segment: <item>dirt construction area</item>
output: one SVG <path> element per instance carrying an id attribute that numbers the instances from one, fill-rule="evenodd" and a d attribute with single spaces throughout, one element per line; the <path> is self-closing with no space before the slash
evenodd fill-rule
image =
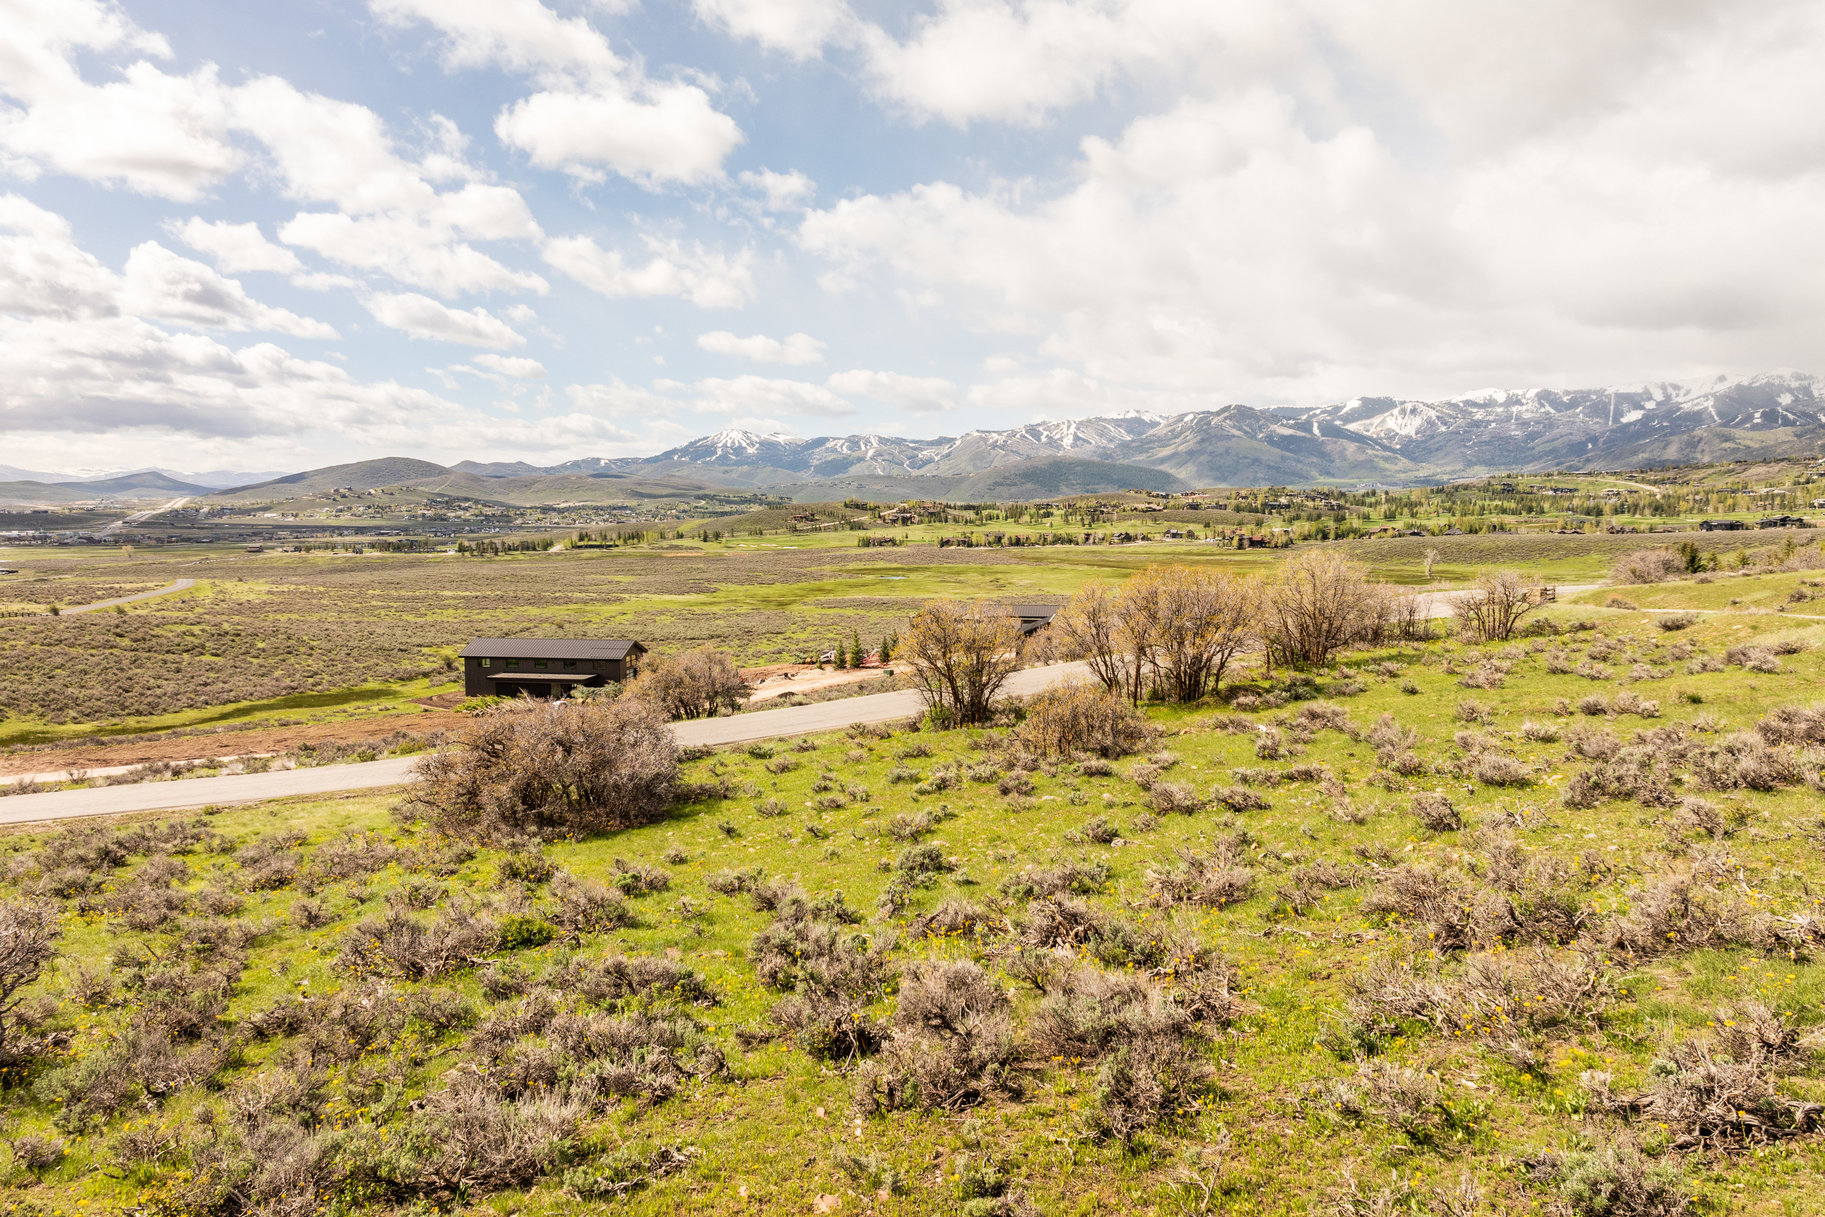
<path id="1" fill-rule="evenodd" d="M 0 753 L 0 776 L 50 773 L 240 756 L 284 753 L 306 744 L 351 743 L 380 738 L 400 732 L 424 736 L 461 728 L 470 718 L 450 708 L 463 698 L 458 693 L 420 699 L 418 712 L 396 712 L 331 722 L 196 733 L 178 733 L 31 746 Z"/>

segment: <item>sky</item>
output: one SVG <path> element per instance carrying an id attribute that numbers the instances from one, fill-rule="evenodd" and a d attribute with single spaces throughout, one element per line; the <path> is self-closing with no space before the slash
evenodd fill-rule
<path id="1" fill-rule="evenodd" d="M 1123 411 L 1324 404 L 1362 395 L 1437 398 L 1490 388 L 1578 388 L 1825 365 L 1825 0 L 769 0 L 0 0 L 0 463 L 38 469 L 294 469 L 382 455 L 534 462 L 644 454 L 731 426 L 796 434 L 943 434 Z"/>

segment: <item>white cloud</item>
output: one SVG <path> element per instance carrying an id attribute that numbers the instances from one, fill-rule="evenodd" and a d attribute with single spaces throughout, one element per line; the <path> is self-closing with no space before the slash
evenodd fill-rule
<path id="1" fill-rule="evenodd" d="M 762 194 L 766 210 L 779 211 L 798 209 L 810 202 L 815 193 L 815 183 L 806 175 L 797 171 L 782 173 L 764 169 L 756 171 L 743 171 L 738 177 L 739 182 Z"/>
<path id="2" fill-rule="evenodd" d="M 672 385 L 692 394 L 691 408 L 706 413 L 739 414 L 745 413 L 797 415 L 833 418 L 853 415 L 858 412 L 852 404 L 826 387 L 803 381 L 745 375 L 732 378 L 707 378 L 685 385 Z"/>
<path id="3" fill-rule="evenodd" d="M 543 364 L 531 358 L 490 354 L 482 354 L 471 358 L 470 363 L 494 373 L 515 379 L 528 380 L 545 378 L 547 373 Z"/>
<path id="4" fill-rule="evenodd" d="M 312 339 L 335 339 L 336 331 L 325 323 L 262 304 L 250 298 L 239 281 L 222 276 L 204 264 L 183 258 L 155 242 L 145 242 L 132 250 L 125 266 L 121 302 L 123 310 L 143 317 L 208 328 L 235 330 L 266 330 Z"/>
<path id="5" fill-rule="evenodd" d="M 824 344 L 806 333 L 795 333 L 782 340 L 760 335 L 740 337 L 729 331 L 715 331 L 700 335 L 697 340 L 698 347 L 708 352 L 757 362 L 801 365 L 822 363 Z"/>
<path id="6" fill-rule="evenodd" d="M 63 217 L 39 207 L 16 194 L 0 195 L 0 313 L 62 317 L 107 316 L 117 312 L 118 280 L 114 273 L 74 243 L 69 223 Z"/>
<path id="7" fill-rule="evenodd" d="M 451 227 L 417 218 L 397 216 L 351 216 L 338 212 L 306 212 L 300 213 L 279 227 L 279 236 L 289 244 L 307 248 L 350 267 L 384 273 L 404 283 L 424 287 L 446 297 L 485 291 L 546 291 L 549 285 L 536 273 L 512 269 L 464 241 L 455 239 Z"/>
<path id="8" fill-rule="evenodd" d="M 601 180 L 601 166 L 644 184 L 699 184 L 720 179 L 722 162 L 744 137 L 734 120 L 715 110 L 705 92 L 693 84 L 650 85 L 642 99 L 614 93 L 542 91 L 511 105 L 496 119 L 495 132 L 504 143 L 524 151 L 536 166 L 561 170 L 587 180 Z"/>
<path id="9" fill-rule="evenodd" d="M 370 9 L 384 21 L 402 28 L 418 23 L 433 24 L 444 36 L 442 58 L 447 70 L 471 69 L 497 64 L 515 72 L 549 78 L 615 80 L 627 67 L 601 34 L 582 17 L 561 17 L 536 0 L 370 0 Z"/>
<path id="10" fill-rule="evenodd" d="M 844 0 L 691 0 L 699 19 L 734 36 L 752 39 L 769 48 L 800 59 L 816 55 L 827 43 L 848 31 L 856 21 Z"/>
<path id="11" fill-rule="evenodd" d="M 481 307 L 465 310 L 452 308 L 428 297 L 414 293 L 377 294 L 364 301 L 371 314 L 383 324 L 416 338 L 498 349 L 524 346 L 525 339 L 507 324 Z"/>
<path id="12" fill-rule="evenodd" d="M 302 264 L 292 251 L 267 240 L 256 223 L 209 222 L 194 216 L 181 223 L 170 221 L 166 230 L 192 248 L 209 255 L 219 269 L 227 273 L 262 271 L 293 273 L 302 271 Z"/>
<path id="13" fill-rule="evenodd" d="M 618 57 L 601 34 L 582 17 L 563 18 L 534 0 L 370 0 L 375 12 L 395 25 L 432 24 L 443 36 L 443 61 L 449 70 L 495 65 L 532 77 L 545 87 L 501 110 L 494 130 L 503 143 L 526 153 L 533 165 L 563 171 L 586 181 L 601 180 L 606 169 L 650 187 L 720 180 L 723 160 L 744 138 L 733 119 L 715 109 L 707 92 L 695 83 L 649 80 L 638 62 Z"/>
<path id="14" fill-rule="evenodd" d="M 829 388 L 842 395 L 872 398 L 902 411 L 917 413 L 929 413 L 947 410 L 956 405 L 957 389 L 953 383 L 945 379 L 933 377 L 916 377 L 899 373 L 863 370 L 851 370 L 831 375 L 826 382 Z"/>
<path id="15" fill-rule="evenodd" d="M 651 256 L 644 265 L 631 266 L 619 250 L 604 250 L 589 237 L 577 236 L 552 239 L 545 245 L 544 262 L 601 295 L 613 299 L 680 295 L 702 308 L 733 308 L 742 306 L 754 292 L 749 254 L 732 257 L 694 245 L 649 238 L 646 242 Z"/>

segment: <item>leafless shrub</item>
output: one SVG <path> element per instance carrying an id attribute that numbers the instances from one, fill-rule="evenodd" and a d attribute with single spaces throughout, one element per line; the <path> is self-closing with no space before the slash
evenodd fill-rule
<path id="1" fill-rule="evenodd" d="M 1825 743 L 1825 704 L 1808 708 L 1790 707 L 1776 707 L 1755 724 L 1754 730 L 1770 745 L 1792 745 Z"/>
<path id="2" fill-rule="evenodd" d="M 1097 1065 L 1095 1129 L 1120 1140 L 1199 1108 L 1213 1074 L 1205 1055 L 1206 1036 L 1191 1013 L 1160 986 L 1135 974 L 1115 975 L 1087 967 L 1067 974 L 1048 993 L 1033 1021 L 1031 1035 L 1034 1053 L 1066 1067 Z"/>
<path id="3" fill-rule="evenodd" d="M 1154 811 L 1160 814 L 1190 814 L 1199 810 L 1204 806 L 1204 801 L 1188 784 L 1156 780 L 1148 785 L 1151 805 Z"/>
<path id="4" fill-rule="evenodd" d="M 1178 866 L 1168 869 L 1152 868 L 1144 875 L 1151 902 L 1157 906 L 1168 907 L 1181 903 L 1193 903 L 1204 907 L 1221 908 L 1248 899 L 1253 893 L 1254 871 L 1239 864 L 1233 850 L 1221 849 L 1213 853 L 1203 854 L 1188 850 L 1177 850 Z"/>
<path id="5" fill-rule="evenodd" d="M 1681 952 L 1748 943 L 1753 914 L 1730 894 L 1685 876 L 1669 876 L 1655 881 L 1636 892 L 1626 913 L 1606 927 L 1607 945 L 1640 958 L 1652 958 Z"/>
<path id="6" fill-rule="evenodd" d="M 1601 1020 L 1621 994 L 1618 975 L 1597 957 L 1580 951 L 1527 948 L 1519 951 L 1472 954 L 1456 967 L 1435 959 L 1394 956 L 1383 958 L 1350 979 L 1347 1007 L 1352 1022 L 1377 1036 L 1394 1036 L 1409 1022 L 1424 1023 L 1437 1033 L 1500 1037 L 1520 1032 L 1541 1032 L 1568 1024 L 1592 1025 Z"/>
<path id="7" fill-rule="evenodd" d="M 381 918 L 362 921 L 342 938 L 338 965 L 357 975 L 381 974 L 411 980 L 426 980 L 473 966 L 499 945 L 500 928 L 493 918 L 466 906 L 447 907 L 433 923 L 422 922 L 400 909 L 391 909 Z"/>
<path id="8" fill-rule="evenodd" d="M 858 1077 L 856 1105 L 858 1112 L 869 1114 L 899 1109 L 962 1110 L 1012 1089 L 1015 1046 L 1010 1005 L 1005 991 L 977 964 L 964 962 L 914 964 L 902 973 L 899 1004 L 893 1019 L 893 1032 L 879 1062 L 866 1065 Z"/>
<path id="9" fill-rule="evenodd" d="M 1656 614 L 1655 619 L 1656 626 L 1663 631 L 1672 632 L 1684 630 L 1699 623 L 1700 619 L 1699 614 L 1687 612 L 1676 613 Z"/>
<path id="10" fill-rule="evenodd" d="M 727 651 L 705 645 L 679 655 L 648 662 L 627 690 L 629 698 L 649 703 L 669 718 L 694 719 L 714 715 L 721 709 L 735 710 L 750 691 Z"/>
<path id="11" fill-rule="evenodd" d="M 1472 776 L 1484 784 L 1498 786 L 1523 786 L 1532 784 L 1535 774 L 1531 768 L 1514 758 L 1498 752 L 1486 751 L 1478 754 L 1472 759 L 1470 767 Z"/>
<path id="12" fill-rule="evenodd" d="M 1781 673 L 1784 669 L 1774 651 L 1766 647 L 1750 644 L 1744 644 L 1728 648 L 1725 655 L 1725 661 L 1730 664 L 1738 665 L 1749 671 L 1768 674 Z"/>
<path id="13" fill-rule="evenodd" d="M 1149 721 L 1130 706 L 1122 697 L 1095 684 L 1077 683 L 1058 686 L 1036 695 L 1027 705 L 1025 717 L 1015 734 L 1021 745 L 1044 757 L 1063 757 L 1086 752 L 1109 760 L 1142 751 L 1157 733 Z"/>
<path id="14" fill-rule="evenodd" d="M 1464 828 L 1464 818 L 1448 797 L 1435 793 L 1423 793 L 1415 796 L 1412 803 L 1413 812 L 1427 830 L 1433 832 L 1454 832 Z"/>
<path id="15" fill-rule="evenodd" d="M 677 747 L 663 718 L 640 699 L 622 698 L 611 701 L 490 710 L 455 746 L 422 758 L 408 803 L 429 815 L 442 832 L 466 840 L 601 832 L 650 822 L 665 813 L 677 780 Z"/>
<path id="16" fill-rule="evenodd" d="M 1270 808 L 1271 804 L 1267 798 L 1242 786 L 1230 786 L 1216 789 L 1212 795 L 1212 800 L 1221 806 L 1233 812 L 1239 813 Z M 1156 807 L 1158 803 L 1158 789 L 1156 788 Z"/>
<path id="17" fill-rule="evenodd" d="M 1470 724 L 1493 724 L 1495 720 L 1495 710 L 1486 703 L 1466 699 L 1458 703 L 1455 713 L 1458 720 Z"/>
<path id="18" fill-rule="evenodd" d="M 1676 1163 L 1651 1161 L 1633 1147 L 1609 1145 L 1600 1149 L 1544 1158 L 1533 1164 L 1534 1181 L 1552 1184 L 1572 1217 L 1684 1217 L 1692 1211 L 1689 1188 Z"/>
<path id="19" fill-rule="evenodd" d="M 0 899 L 0 1060 L 11 1059 L 27 1047 L 19 1034 L 23 990 L 36 981 L 45 966 L 57 957 L 57 947 L 61 934 L 59 910 L 53 904 L 34 900 Z"/>
<path id="20" fill-rule="evenodd" d="M 1017 899 L 1038 897 L 1053 898 L 1069 894 L 1092 895 L 1102 892 L 1111 880 L 1112 872 L 1107 863 L 1069 861 L 1047 868 L 1028 868 L 1002 882 L 1000 889 L 1004 894 Z"/>
<path id="21" fill-rule="evenodd" d="M 235 853 L 235 861 L 242 868 L 242 884 L 249 891 L 275 890 L 287 886 L 296 878 L 301 860 L 295 848 L 302 838 L 296 834 L 288 833 L 256 840 Z"/>
<path id="22" fill-rule="evenodd" d="M 1654 548 L 1634 551 L 1620 556 L 1612 562 L 1611 577 L 1613 582 L 1624 584 L 1651 584 L 1684 577 L 1687 572 L 1685 557 L 1675 550 L 1668 548 Z"/>
<path id="23" fill-rule="evenodd" d="M 632 924 L 633 918 L 619 892 L 597 881 L 581 878 L 561 870 L 552 881 L 552 893 L 556 898 L 556 906 L 551 915 L 552 922 L 572 934 L 600 933 Z"/>

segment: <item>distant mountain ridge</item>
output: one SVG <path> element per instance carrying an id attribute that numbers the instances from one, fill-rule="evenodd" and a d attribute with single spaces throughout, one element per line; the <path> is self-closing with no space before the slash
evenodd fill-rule
<path id="1" fill-rule="evenodd" d="M 219 495 L 257 501 L 399 485 L 500 502 L 602 502 L 722 489 L 768 490 L 804 500 L 849 496 L 1009 499 L 1140 488 L 1234 485 L 1393 485 L 1431 483 L 1502 472 L 1615 469 L 1825 453 L 1825 379 L 1799 371 L 1577 390 L 1489 390 L 1435 400 L 1362 397 L 1318 408 L 1259 408 L 1237 405 L 1180 414 L 1131 412 L 922 439 L 876 434 L 812 437 L 731 428 L 644 458 L 582 457 L 551 466 L 466 460 L 452 467 L 395 456 L 258 479 L 216 490 L 218 474 L 185 481 L 155 469 L 97 479 L 42 481 L 48 476 L 0 467 L 0 501 L 71 501 L 96 496 Z"/>
<path id="2" fill-rule="evenodd" d="M 1699 461 L 1758 458 L 1818 450 L 1825 439 L 1825 381 L 1807 373 L 1783 372 L 1759 376 L 1588 390 L 1489 391 L 1434 401 L 1365 397 L 1313 409 L 1263 409 L 1237 405 L 1171 416 L 1134 412 L 1097 418 L 1038 422 L 1015 428 L 924 440 L 878 435 L 812 438 L 730 429 L 643 459 L 649 465 L 688 466 L 712 481 L 756 485 L 870 475 L 966 476 L 1016 462 L 1062 458 L 1141 466 L 1166 472 L 1193 486 L 1434 481 L 1506 471 L 1643 467 Z"/>

